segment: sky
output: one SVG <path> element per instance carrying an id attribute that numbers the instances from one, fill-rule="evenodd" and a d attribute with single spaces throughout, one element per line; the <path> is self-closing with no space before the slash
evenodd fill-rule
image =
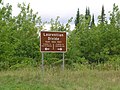
<path id="1" fill-rule="evenodd" d="M 111 11 L 112 11 L 113 4 L 116 3 L 116 5 L 120 6 L 120 0 L 3 0 L 4 3 L 10 3 L 12 5 L 13 9 L 13 15 L 16 16 L 19 12 L 19 8 L 18 10 L 17 5 L 18 3 L 22 3 L 24 2 L 26 4 L 30 3 L 30 5 L 34 12 L 38 12 L 38 13 L 41 17 L 43 21 L 48 21 L 52 18 L 54 19 L 58 16 L 60 16 L 60 20 L 62 23 L 66 23 L 68 19 L 72 18 L 71 17 L 75 18 L 77 11 L 78 7 L 80 11 L 80 14 L 85 14 L 85 10 L 87 6 L 88 7 L 90 8 L 90 13 L 95 15 L 95 19 L 96 21 L 99 14 L 100 16 L 101 12 L 102 5 L 104 5 L 106 16 L 109 17 L 108 12 Z"/>

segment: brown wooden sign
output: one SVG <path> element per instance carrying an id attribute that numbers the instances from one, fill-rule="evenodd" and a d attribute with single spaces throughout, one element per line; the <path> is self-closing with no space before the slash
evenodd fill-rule
<path id="1" fill-rule="evenodd" d="M 41 52 L 66 52 L 67 48 L 66 41 L 66 32 L 53 32 L 45 31 L 41 31 L 40 38 L 41 36 L 40 41 L 41 42 L 40 45 Z"/>

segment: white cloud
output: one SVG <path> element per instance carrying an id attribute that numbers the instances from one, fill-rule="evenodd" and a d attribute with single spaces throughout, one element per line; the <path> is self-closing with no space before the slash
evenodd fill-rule
<path id="1" fill-rule="evenodd" d="M 33 12 L 38 12 L 40 16 L 46 18 L 46 19 L 50 18 L 54 18 L 58 16 L 61 16 L 59 17 L 67 19 L 71 17 L 75 17 L 78 7 L 80 11 L 80 13 L 84 13 L 83 14 L 85 13 L 86 6 L 90 7 L 91 14 L 93 14 L 94 12 L 96 18 L 98 14 L 99 16 L 101 12 L 101 8 L 103 4 L 104 5 L 106 14 L 108 15 L 107 13 L 112 10 L 113 3 L 115 3 L 120 6 L 120 0 L 4 0 L 5 3 L 9 3 L 12 4 L 13 8 L 13 14 L 16 15 L 18 14 L 19 10 L 17 8 L 17 4 L 20 3 L 25 2 L 26 4 L 30 3 L 31 4 L 31 8 L 35 11 Z"/>

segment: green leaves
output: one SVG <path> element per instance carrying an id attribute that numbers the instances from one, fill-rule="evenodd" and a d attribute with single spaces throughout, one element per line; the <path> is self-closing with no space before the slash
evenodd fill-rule
<path id="1" fill-rule="evenodd" d="M 16 64 L 21 63 L 23 62 L 22 57 L 25 61 L 25 59 L 31 60 L 28 62 L 32 62 L 35 58 L 35 60 L 40 58 L 39 45 L 39 39 L 38 28 L 40 28 L 35 26 L 38 25 L 40 26 L 41 22 L 42 23 L 40 18 L 37 15 L 37 13 L 34 14 L 30 8 L 30 5 L 26 6 L 23 2 L 23 4 L 18 4 L 18 6 L 21 10 L 18 16 L 12 17 L 12 6 L 8 4 L 6 6 L 2 6 L 2 8 L 0 10 L 0 29 L 0 61 L 0 65 L 1 63 L 3 68 L 7 66 L 7 68 L 11 67 Z M 37 55 L 39 56 L 36 56 Z M 22 59 L 19 59 L 20 58 Z M 7 64 L 9 65 L 6 65 Z"/>
<path id="2" fill-rule="evenodd" d="M 111 56 L 117 56 L 111 60 L 113 60 L 116 58 L 119 60 L 117 57 L 118 56 L 120 55 L 120 11 L 118 7 L 114 3 L 113 10 L 110 14 L 110 21 L 109 25 L 105 19 L 104 8 L 102 8 L 101 18 L 99 19 L 105 24 L 99 24 L 95 27 L 94 20 L 94 14 L 92 17 L 92 21 L 90 21 L 91 19 L 90 11 L 88 10 L 85 12 L 89 13 L 87 17 L 85 15 L 81 14 L 79 16 L 79 9 L 78 9 L 76 18 L 75 23 L 75 28 L 72 32 L 70 29 L 70 22 L 71 24 L 73 18 L 70 18 L 66 24 L 62 24 L 59 20 L 59 15 L 55 20 L 51 19 L 51 21 L 47 24 L 51 24 L 50 31 L 66 31 L 67 33 L 67 48 L 68 50 L 65 56 L 68 64 L 75 63 L 87 63 L 87 62 L 91 63 L 95 62 L 96 63 L 109 61 Z M 5 6 L 1 5 L 0 12 L 0 67 L 6 69 L 10 67 L 20 65 L 24 63 L 26 65 L 31 63 L 34 61 L 40 61 L 41 55 L 39 51 L 39 43 L 40 45 L 39 36 L 39 31 L 43 29 L 46 22 L 42 22 L 41 17 L 38 16 L 38 13 L 33 13 L 33 11 L 30 7 L 30 4 L 26 5 L 24 3 L 22 4 L 18 4 L 18 8 L 21 10 L 18 15 L 13 17 L 12 14 L 12 6 L 8 4 Z M 47 54 L 45 60 L 46 58 L 48 64 L 52 63 L 54 62 L 50 60 L 55 60 L 55 62 L 59 62 L 58 56 L 61 60 L 62 59 L 62 55 L 55 54 L 51 53 L 53 54 Z M 89 27 L 90 22 L 93 24 Z"/>
<path id="3" fill-rule="evenodd" d="M 119 25 L 118 23 L 120 19 L 119 18 L 120 15 L 118 7 L 114 5 L 113 10 L 114 11 L 110 19 L 111 20 L 111 24 L 105 23 L 105 15 L 101 16 L 101 19 L 104 24 L 99 24 L 95 27 L 87 28 L 87 22 L 84 18 L 84 16 L 80 15 L 81 20 L 80 22 L 75 29 L 71 33 L 68 40 L 69 42 L 69 47 L 68 58 L 69 58 L 75 62 L 80 62 L 85 63 L 81 61 L 81 58 L 85 58 L 90 63 L 98 63 L 105 62 L 110 60 L 110 57 L 115 55 L 119 56 L 120 46 L 120 28 L 118 27 Z M 102 14 L 104 14 L 104 8 L 102 8 Z M 113 24 L 113 20 L 115 21 Z"/>

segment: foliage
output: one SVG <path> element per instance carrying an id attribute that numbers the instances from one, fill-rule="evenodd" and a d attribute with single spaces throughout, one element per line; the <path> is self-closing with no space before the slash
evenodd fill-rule
<path id="1" fill-rule="evenodd" d="M 106 21 L 105 13 L 104 6 L 102 6 L 101 16 L 100 14 L 99 19 L 99 23 L 100 23 L 104 24 Z"/>
<path id="2" fill-rule="evenodd" d="M 39 39 L 38 35 L 40 35 L 36 32 L 38 32 L 38 27 L 36 27 L 36 24 L 41 24 L 41 20 L 40 17 L 37 17 L 37 13 L 35 14 L 33 14 L 33 10 L 31 8 L 30 10 L 30 5 L 26 6 L 23 2 L 23 4 L 18 4 L 18 6 L 21 10 L 18 16 L 12 16 L 12 6 L 8 4 L 5 6 L 2 5 L 1 9 L 0 10 L 0 38 L 0 68 L 4 68 L 3 69 L 11 67 L 16 64 L 21 63 L 27 60 L 29 60 L 29 62 L 33 62 L 33 60 L 39 60 L 40 56 L 39 49 Z"/>
<path id="3" fill-rule="evenodd" d="M 86 8 L 85 17 L 86 22 L 87 20 L 88 27 L 90 24 L 91 19 L 90 10 L 89 8 L 90 7 Z"/>
<path id="4" fill-rule="evenodd" d="M 90 27 L 94 27 L 95 25 L 94 14 L 92 16 L 91 24 L 90 22 Z"/>
<path id="5" fill-rule="evenodd" d="M 70 22 L 71 24 L 73 18 L 70 18 L 66 24 L 62 24 L 59 20 L 59 15 L 55 20 L 51 18 L 51 21 L 47 23 L 49 24 L 50 24 L 50 31 L 66 31 L 67 33 L 67 52 L 65 55 L 66 64 L 76 66 L 74 65 L 84 64 L 82 65 L 88 64 L 92 65 L 96 64 L 96 65 L 100 64 L 100 65 L 109 63 L 114 67 L 116 67 L 116 63 L 119 67 L 120 63 L 119 59 L 120 57 L 120 11 L 118 6 L 114 4 L 113 9 L 110 13 L 110 17 L 109 21 L 107 20 L 106 19 L 104 7 L 103 5 L 102 8 L 101 15 L 99 15 L 98 20 L 99 22 L 95 25 L 94 15 L 93 14 L 91 19 L 90 8 L 86 8 L 85 15 L 79 13 L 79 9 L 78 8 L 77 13 L 75 19 L 75 26 L 74 30 L 71 30 L 70 26 Z M 44 29 L 44 26 L 46 23 L 41 21 L 41 17 L 38 16 L 38 13 L 33 13 L 33 11 L 30 7 L 30 4 L 26 5 L 24 3 L 22 4 L 18 4 L 18 8 L 21 10 L 17 16 L 13 16 L 12 13 L 12 6 L 9 4 L 4 5 L 4 3 L 0 0 L 0 52 L 0 70 L 10 68 L 15 69 L 29 65 L 35 65 L 40 62 L 41 58 L 41 54 L 39 50 L 39 46 L 40 42 L 39 37 L 39 32 Z M 56 64 L 61 63 L 62 58 L 62 54 L 56 53 L 49 53 L 45 54 L 45 64 Z"/>
<path id="6" fill-rule="evenodd" d="M 80 18 L 79 20 L 80 13 L 79 12 L 79 7 L 76 15 L 75 24 L 76 27 L 78 23 L 79 25 L 80 20 L 79 22 Z"/>
<path id="7" fill-rule="evenodd" d="M 109 20 L 112 20 L 110 24 L 106 23 L 103 24 L 102 22 L 100 23 L 95 27 L 87 28 L 87 22 L 84 17 L 85 16 L 80 16 L 82 19 L 80 23 L 72 32 L 69 37 L 68 42 L 70 42 L 69 46 L 68 59 L 69 57 L 71 61 L 74 62 L 84 63 L 84 62 L 88 61 L 88 63 L 95 63 L 99 64 L 100 63 L 104 63 L 110 60 L 110 57 L 117 55 L 119 58 L 120 52 L 119 54 L 120 48 L 120 44 L 119 46 L 120 40 L 120 28 L 118 26 L 118 22 L 116 21 L 119 21 L 118 17 L 120 17 L 119 11 L 118 7 L 114 5 L 113 7 L 113 11 L 110 15 L 111 15 L 111 19 Z M 83 62 L 81 58 L 85 58 L 85 61 Z M 102 17 L 105 18 L 104 14 Z M 113 12 L 114 12 L 115 15 L 113 15 Z M 106 19 L 102 19 L 103 21 Z M 102 10 L 104 11 L 103 8 Z M 116 22 L 113 22 L 114 21 Z"/>

